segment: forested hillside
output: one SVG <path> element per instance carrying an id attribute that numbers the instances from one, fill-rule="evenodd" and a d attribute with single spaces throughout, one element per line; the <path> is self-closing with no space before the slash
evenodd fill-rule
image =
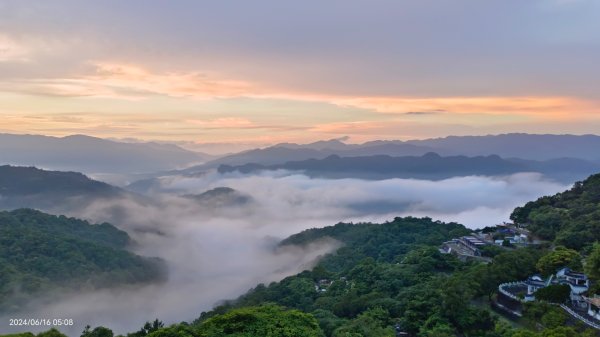
<path id="1" fill-rule="evenodd" d="M 522 279 L 536 272 L 536 263 L 545 251 L 533 249 L 502 250 L 489 265 L 459 262 L 454 256 L 441 254 L 436 247 L 444 241 L 469 232 L 464 226 L 452 223 L 435 222 L 428 218 L 417 219 L 409 217 L 382 224 L 339 224 L 335 226 L 308 230 L 284 240 L 282 244 L 303 244 L 328 237 L 341 241 L 345 245 L 334 254 L 327 256 L 313 269 L 268 285 L 260 285 L 235 301 L 230 302 L 202 315 L 200 321 L 214 315 L 226 313 L 231 308 L 273 303 L 311 313 L 317 318 L 325 336 L 394 336 L 396 327 L 415 336 L 513 336 L 500 334 L 497 330 L 507 329 L 487 308 L 474 304 L 480 299 L 487 300 L 495 291 L 497 284 L 515 279 Z"/>
<path id="2" fill-rule="evenodd" d="M 551 240 L 558 244 L 577 249 L 588 248 L 595 242 L 600 240 L 600 174 L 595 174 L 581 182 L 577 182 L 572 189 L 552 196 L 545 196 L 515 209 L 511 216 L 512 220 L 520 224 L 526 225 L 532 232 L 544 239 Z"/>
<path id="3" fill-rule="evenodd" d="M 127 192 L 108 184 L 91 179 L 83 174 L 76 172 L 49 171 L 31 167 L 22 167 L 3 165 L 0 169 L 0 209 L 33 208 L 46 210 L 55 209 L 75 208 L 103 198 L 116 198 L 124 196 Z"/>
<path id="4" fill-rule="evenodd" d="M 13 310 L 32 296 L 53 290 L 66 289 L 76 289 L 83 285 L 101 288 L 120 284 L 159 281 L 163 276 L 162 264 L 160 260 L 141 257 L 124 250 L 130 242 L 128 234 L 107 223 L 92 225 L 85 221 L 61 216 L 55 216 L 29 209 L 19 209 L 10 212 L 6 211 L 0 212 L 0 309 Z"/>
<path id="5" fill-rule="evenodd" d="M 338 272 L 353 266 L 360 261 L 366 258 L 371 258 L 379 262 L 392 262 L 414 249 L 424 246 L 436 246 L 449 239 L 471 233 L 464 226 L 456 223 L 449 223 L 435 222 L 428 218 L 418 218 L 409 217 L 405 218 L 397 218 L 393 221 L 382 224 L 364 223 L 359 224 L 341 223 L 331 226 L 306 230 L 300 233 L 291 236 L 280 243 L 281 246 L 292 245 L 303 245 L 325 238 L 331 238 L 341 242 L 345 245 L 334 254 L 326 256 L 321 260 L 321 264 L 330 270 Z"/>
<path id="6" fill-rule="evenodd" d="M 36 193 L 47 193 L 51 192 L 57 195 L 80 195 L 84 193 L 93 193 L 111 196 L 119 190 L 108 184 L 92 180 L 83 174 L 76 172 L 48 171 L 32 167 L 25 167 L 4 165 L 0 167 L 0 191 L 2 195 L 9 196 L 15 196 L 30 195 Z"/>

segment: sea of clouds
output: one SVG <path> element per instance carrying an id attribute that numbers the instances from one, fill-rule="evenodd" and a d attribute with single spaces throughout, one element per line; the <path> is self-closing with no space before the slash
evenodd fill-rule
<path id="1" fill-rule="evenodd" d="M 304 229 L 331 225 L 343 221 L 361 222 L 366 221 L 381 222 L 405 215 L 427 216 L 437 220 L 460 222 L 470 228 L 478 228 L 507 221 L 513 208 L 536 198 L 564 190 L 569 186 L 544 179 L 542 175 L 526 173 L 502 177 L 460 177 L 437 181 L 406 179 L 394 179 L 375 181 L 355 179 L 315 179 L 293 172 L 278 171 L 253 175 L 207 173 L 196 177 L 168 177 L 159 180 L 161 188 L 141 202 L 139 198 L 124 198 L 116 200 L 100 200 L 85 207 L 71 210 L 69 214 L 98 222 L 108 221 L 129 232 L 136 243 L 133 249 L 137 254 L 160 257 L 167 263 L 169 275 L 165 283 L 146 286 L 137 286 L 55 295 L 49 303 L 46 298 L 33 303 L 26 311 L 9 316 L 44 318 L 74 318 L 74 327 L 62 329 L 70 335 L 78 335 L 86 324 L 108 326 L 117 333 L 136 331 L 146 321 L 158 318 L 168 324 L 196 319 L 202 311 L 209 310 L 220 301 L 237 297 L 259 283 L 269 283 L 311 267 L 319 257 L 336 249 L 339 244 L 335 242 L 323 242 L 305 247 L 276 248 L 279 240 Z M 181 195 L 202 193 L 217 187 L 229 187 L 250 198 L 250 202 L 226 204 L 201 203 Z"/>

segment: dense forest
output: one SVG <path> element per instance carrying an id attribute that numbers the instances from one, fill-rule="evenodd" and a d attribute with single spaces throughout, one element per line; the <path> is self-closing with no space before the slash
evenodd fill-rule
<path id="1" fill-rule="evenodd" d="M 121 189 L 108 184 L 91 179 L 83 174 L 76 172 L 49 171 L 31 167 L 26 167 L 3 165 L 0 168 L 0 210 L 8 210 L 31 207 L 44 210 L 50 210 L 54 213 L 59 213 L 64 211 L 67 205 L 71 208 L 81 207 L 95 200 L 105 198 L 113 199 L 131 195 Z"/>
<path id="2" fill-rule="evenodd" d="M 510 218 L 517 223 L 522 224 L 543 239 L 554 241 L 557 244 L 578 250 L 590 248 L 593 243 L 600 240 L 600 173 L 591 176 L 582 182 L 577 182 L 570 190 L 551 196 L 544 196 L 521 207 L 516 208 Z"/>
<path id="3" fill-rule="evenodd" d="M 0 193 L 5 196 L 23 196 L 48 193 L 59 196 L 81 195 L 87 193 L 100 194 L 104 196 L 112 196 L 119 191 L 118 188 L 112 186 L 105 183 L 93 180 L 82 174 L 77 172 L 48 171 L 32 167 L 24 167 L 4 165 L 0 167 Z"/>
<path id="4" fill-rule="evenodd" d="M 224 302 L 210 311 L 204 312 L 194 321 L 165 326 L 159 321 L 149 322 L 138 331 L 129 333 L 126 337 L 217 336 L 263 336 L 377 337 L 406 335 L 422 337 L 476 336 L 487 337 L 558 337 L 597 336 L 598 332 L 572 320 L 561 308 L 549 303 L 565 297 L 565 287 L 553 287 L 539 293 L 542 300 L 525 304 L 522 319 L 510 320 L 491 309 L 490 304 L 495 297 L 498 285 L 505 282 L 520 280 L 537 273 L 546 275 L 563 266 L 585 271 L 595 285 L 590 292 L 599 293 L 600 269 L 600 245 L 598 241 L 597 222 L 600 176 L 593 176 L 566 192 L 540 199 L 514 211 L 513 219 L 539 235 L 555 242 L 518 248 L 489 246 L 484 252 L 491 262 L 462 261 L 450 254 L 442 254 L 438 248 L 443 241 L 470 233 L 464 226 L 454 223 L 445 223 L 427 218 L 405 217 L 381 224 L 365 223 L 340 223 L 334 226 L 306 230 L 281 241 L 280 248 L 290 245 L 304 245 L 321 240 L 337 240 L 342 246 L 335 253 L 325 256 L 311 269 L 267 285 L 261 283 L 237 299 Z M 82 337 L 112 337 L 110 328 L 97 327 L 84 330 Z M 566 239 L 580 230 L 587 234 L 577 245 Z M 51 330 L 37 336 L 61 336 L 57 330 Z M 556 212 L 565 214 L 555 222 L 551 221 Z"/>
<path id="5" fill-rule="evenodd" d="M 496 336 L 500 337 L 533 336 L 540 320 L 546 322 L 540 336 L 576 336 L 586 332 L 581 329 L 563 327 L 567 319 L 566 314 L 552 307 L 542 309 L 536 304 L 527 308 L 528 315 L 516 329 L 490 310 L 488 303 L 500 283 L 524 279 L 544 268 L 552 268 L 555 252 L 542 247 L 515 249 L 504 248 L 492 249 L 487 253 L 494 257 L 492 263 L 462 262 L 451 255 L 441 254 L 437 248 L 442 241 L 470 232 L 459 224 L 435 222 L 428 218 L 419 219 L 409 217 L 382 224 L 340 224 L 330 227 L 308 230 L 284 240 L 282 244 L 303 244 L 326 237 L 334 238 L 345 244 L 336 253 L 326 256 L 313 269 L 268 285 L 259 285 L 237 300 L 229 302 L 201 315 L 199 322 L 214 316 L 224 314 L 234 308 L 272 303 L 314 314 L 325 336 L 394 336 L 399 330 L 414 336 Z"/>
<path id="6" fill-rule="evenodd" d="M 157 281 L 164 277 L 163 264 L 157 259 L 140 257 L 126 250 L 131 241 L 127 233 L 107 223 L 92 225 L 85 221 L 63 216 L 55 216 L 29 209 L 20 209 L 9 212 L 5 211 L 0 212 L 0 311 L 13 311 L 30 297 L 48 290 L 69 289 L 76 289 L 81 286 L 106 287 L 118 284 Z"/>

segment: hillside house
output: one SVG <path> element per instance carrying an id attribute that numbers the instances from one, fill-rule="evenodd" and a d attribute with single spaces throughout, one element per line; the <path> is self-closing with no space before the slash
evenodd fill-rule
<path id="1" fill-rule="evenodd" d="M 585 274 L 573 271 L 569 268 L 566 267 L 559 270 L 556 274 L 556 283 L 569 285 L 571 289 L 571 293 L 570 298 L 573 304 L 585 305 L 583 300 L 582 294 L 588 291 L 590 286 L 590 283 L 588 278 Z"/>
<path id="2" fill-rule="evenodd" d="M 440 252 L 446 254 L 452 254 L 456 255 L 460 258 L 476 257 L 480 257 L 481 253 L 480 248 L 486 245 L 486 243 L 480 239 L 474 236 L 465 236 L 453 239 L 449 241 L 443 243 L 440 249 Z"/>
<path id="3" fill-rule="evenodd" d="M 525 296 L 525 301 L 533 301 L 535 298 L 535 292 L 540 289 L 552 284 L 561 284 L 568 285 L 571 289 L 570 299 L 573 305 L 582 306 L 584 301 L 582 294 L 588 290 L 590 285 L 588 277 L 582 273 L 576 272 L 567 267 L 565 267 L 558 270 L 557 273 L 544 280 L 540 275 L 535 275 L 531 276 L 524 282 L 527 287 L 527 292 Z"/>
<path id="4" fill-rule="evenodd" d="M 524 301 L 531 301 L 535 300 L 535 298 L 534 294 L 536 291 L 549 285 L 551 281 L 551 277 L 545 280 L 539 275 L 534 275 L 529 277 L 528 278 L 525 282 L 524 282 L 527 287 L 527 291 L 524 297 Z"/>
<path id="5" fill-rule="evenodd" d="M 503 309 L 512 305 L 510 311 L 520 317 L 521 303 L 535 300 L 535 294 L 538 290 L 546 287 L 550 285 L 568 285 L 570 288 L 569 303 L 560 304 L 560 306 L 573 316 L 586 324 L 600 330 L 600 297 L 596 296 L 589 298 L 585 296 L 590 287 L 590 282 L 588 278 L 584 273 L 576 272 L 567 267 L 560 269 L 553 275 L 545 279 L 540 275 L 533 275 L 529 277 L 524 281 L 509 282 L 499 285 L 498 301 L 501 302 Z"/>

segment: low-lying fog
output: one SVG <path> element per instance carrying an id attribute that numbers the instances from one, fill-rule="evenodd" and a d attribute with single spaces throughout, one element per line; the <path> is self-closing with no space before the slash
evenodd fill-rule
<path id="1" fill-rule="evenodd" d="M 85 325 L 104 325 L 119 333 L 135 331 L 146 321 L 158 318 L 167 324 L 182 321 L 191 321 L 220 300 L 235 298 L 258 283 L 278 280 L 310 266 L 317 257 L 334 249 L 337 243 L 332 242 L 301 248 L 274 250 L 277 240 L 307 228 L 331 225 L 341 221 L 383 221 L 406 215 L 426 216 L 446 221 L 457 221 L 471 228 L 493 225 L 507 220 L 513 208 L 537 197 L 561 191 L 569 187 L 543 179 L 539 174 L 518 174 L 502 178 L 478 177 L 463 177 L 437 181 L 394 179 L 379 181 L 348 179 L 333 180 L 311 179 L 302 175 L 276 171 L 268 175 L 249 176 L 209 174 L 195 178 L 164 178 L 161 186 L 172 192 L 154 194 L 156 202 L 143 205 L 134 200 L 120 200 L 96 203 L 84 209 L 74 210 L 71 214 L 98 222 L 109 221 L 130 233 L 137 243 L 135 250 L 138 254 L 161 257 L 169 265 L 169 279 L 165 284 L 142 287 L 132 287 L 60 296 L 49 304 L 34 303 L 31 310 L 11 317 L 56 318 L 74 318 L 76 325 L 66 332 L 77 337 Z M 180 195 L 201 193 L 217 187 L 230 187 L 251 198 L 241 200 L 198 200 Z"/>

